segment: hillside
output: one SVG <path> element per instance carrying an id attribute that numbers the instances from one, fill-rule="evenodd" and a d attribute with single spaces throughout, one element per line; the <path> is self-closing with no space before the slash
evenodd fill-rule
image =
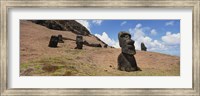
<path id="1" fill-rule="evenodd" d="M 83 46 L 83 50 L 78 50 L 74 49 L 76 45 L 75 43 L 76 33 L 68 30 L 58 31 L 60 30 L 53 30 L 41 25 L 33 23 L 29 21 L 20 21 L 20 75 L 25 76 L 83 76 L 175 76 L 180 75 L 180 58 L 175 56 L 171 56 L 163 54 L 158 53 L 150 52 L 137 51 L 137 54 L 135 55 L 138 65 L 143 71 L 131 72 L 126 72 L 117 70 L 117 58 L 121 51 L 121 49 L 109 48 L 111 47 L 105 48 L 99 48 L 95 47 Z M 59 43 L 57 48 L 52 48 L 48 47 L 48 45 L 51 35 L 57 35 L 62 34 L 64 38 L 69 38 L 64 40 L 65 43 Z M 90 43 L 98 43 L 103 45 L 104 44 L 92 35 L 86 35 L 82 37 Z"/>

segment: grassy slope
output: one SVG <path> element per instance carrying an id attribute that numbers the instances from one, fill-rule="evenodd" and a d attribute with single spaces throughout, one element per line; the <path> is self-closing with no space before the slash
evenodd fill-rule
<path id="1" fill-rule="evenodd" d="M 74 41 L 77 34 L 70 32 L 63 31 L 51 30 L 39 25 L 37 25 L 27 21 L 21 21 L 20 24 L 20 74 L 23 75 L 46 76 L 85 76 L 143 76 L 176 76 L 180 74 L 180 57 L 171 56 L 163 54 L 151 52 L 147 52 L 137 51 L 137 54 L 135 55 L 138 65 L 143 71 L 131 72 L 126 72 L 117 70 L 117 58 L 120 53 L 121 49 L 109 48 L 97 48 L 85 46 L 83 50 L 78 50 L 72 49 L 76 46 Z M 57 35 L 62 33 L 63 37 L 69 38 L 74 40 L 65 40 L 65 43 L 59 43 L 58 48 L 49 48 L 48 45 L 51 35 Z M 84 36 L 83 38 L 91 43 L 102 43 L 91 36 Z"/>

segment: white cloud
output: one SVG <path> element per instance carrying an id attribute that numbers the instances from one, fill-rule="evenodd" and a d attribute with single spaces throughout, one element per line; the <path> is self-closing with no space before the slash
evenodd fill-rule
<path id="1" fill-rule="evenodd" d="M 135 28 L 141 28 L 142 26 L 142 24 L 137 24 Z"/>
<path id="2" fill-rule="evenodd" d="M 170 22 L 166 22 L 165 25 L 166 26 L 173 26 L 174 25 L 174 21 L 168 21 Z"/>
<path id="3" fill-rule="evenodd" d="M 92 20 L 92 24 L 93 23 L 97 25 L 102 25 L 100 24 L 104 21 L 102 20 Z"/>
<path id="4" fill-rule="evenodd" d="M 90 25 L 89 21 L 85 20 L 75 20 L 78 22 L 88 29 L 90 32 Z"/>
<path id="5" fill-rule="evenodd" d="M 163 35 L 161 39 L 165 42 L 165 43 L 169 45 L 173 45 L 180 44 L 180 33 L 174 34 L 173 34 L 170 32 L 166 32 L 166 34 L 164 37 Z"/>
<path id="6" fill-rule="evenodd" d="M 98 25 L 102 25 L 100 24 L 104 21 L 102 20 L 91 20 L 93 21 L 85 20 L 75 20 L 84 26 L 85 27 L 91 32 L 90 27 L 91 29 L 91 23 Z"/>
<path id="7" fill-rule="evenodd" d="M 151 38 L 147 36 L 146 35 L 144 32 L 144 28 L 145 28 L 147 27 L 142 27 L 142 24 L 138 24 L 134 27 L 136 28 L 130 28 L 129 31 L 132 36 L 132 38 L 135 42 L 135 44 L 134 44 L 136 49 L 139 50 L 141 50 L 141 42 L 143 42 L 147 48 L 148 51 L 162 50 L 166 50 L 165 45 L 161 42 L 157 41 L 159 40 L 154 40 Z"/>
<path id="8" fill-rule="evenodd" d="M 121 26 L 125 25 L 127 22 L 128 21 L 124 21 L 119 25 Z"/>
<path id="9" fill-rule="evenodd" d="M 159 38 L 161 38 L 160 42 L 159 40 L 155 40 L 150 37 L 146 34 L 145 33 L 145 32 L 149 32 L 150 31 L 152 35 L 156 35 L 157 33 L 156 29 L 149 30 L 152 28 L 148 27 L 143 27 L 142 24 L 137 24 L 135 27 L 131 28 L 129 28 L 129 31 L 132 37 L 131 40 L 132 38 L 135 42 L 135 47 L 137 50 L 141 50 L 141 42 L 143 42 L 147 48 L 148 51 L 158 52 L 166 54 L 177 55 L 177 56 L 179 55 L 180 45 L 179 46 L 180 42 L 180 33 L 174 34 L 173 34 L 170 32 L 166 32 L 166 35 Z M 116 43 L 115 41 L 115 44 L 118 44 L 118 42 Z"/>
<path id="10" fill-rule="evenodd" d="M 120 48 L 119 43 L 119 42 L 112 39 L 108 36 L 106 32 L 103 32 L 101 36 L 101 34 L 95 34 L 95 36 L 96 36 L 104 42 L 110 46 L 112 46 L 116 48 Z"/>
<path id="11" fill-rule="evenodd" d="M 116 42 L 112 45 L 110 45 L 116 48 L 120 48 L 119 43 L 119 41 L 114 41 Z"/>
<path id="12" fill-rule="evenodd" d="M 157 33 L 158 32 L 154 29 L 153 29 L 150 31 L 151 35 L 156 35 Z"/>

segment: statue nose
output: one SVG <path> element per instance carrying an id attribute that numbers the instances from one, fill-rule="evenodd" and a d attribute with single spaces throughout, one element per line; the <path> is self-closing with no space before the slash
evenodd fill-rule
<path id="1" fill-rule="evenodd" d="M 133 40 L 129 40 L 128 39 L 127 44 L 132 45 L 134 44 L 134 41 Z"/>

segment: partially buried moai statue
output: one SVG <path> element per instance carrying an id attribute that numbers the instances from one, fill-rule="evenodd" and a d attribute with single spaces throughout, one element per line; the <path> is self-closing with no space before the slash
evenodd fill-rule
<path id="1" fill-rule="evenodd" d="M 128 71 L 126 72 L 135 71 L 141 71 L 141 70 L 137 65 L 136 60 L 134 56 L 136 54 L 135 45 L 134 47 L 134 42 L 131 38 L 131 37 L 130 33 L 126 32 L 119 32 L 118 34 L 119 44 L 122 50 L 121 54 L 118 57 L 118 69 L 122 71 Z"/>
<path id="2" fill-rule="evenodd" d="M 107 48 L 109 46 L 106 44 L 105 43 L 104 48 Z"/>
<path id="3" fill-rule="evenodd" d="M 57 47 L 58 41 L 59 41 L 57 36 L 52 35 L 50 41 L 49 40 L 49 45 L 47 46 L 52 47 Z"/>
<path id="4" fill-rule="evenodd" d="M 141 46 L 141 50 L 143 51 L 147 51 L 147 49 L 144 43 L 142 41 Z"/>
<path id="5" fill-rule="evenodd" d="M 64 43 L 62 35 L 59 34 L 58 37 L 59 40 L 58 43 Z"/>
<path id="6" fill-rule="evenodd" d="M 83 37 L 79 35 L 77 35 L 76 38 L 76 45 L 78 45 L 74 48 L 77 49 L 82 49 L 84 41 L 83 42 Z"/>

